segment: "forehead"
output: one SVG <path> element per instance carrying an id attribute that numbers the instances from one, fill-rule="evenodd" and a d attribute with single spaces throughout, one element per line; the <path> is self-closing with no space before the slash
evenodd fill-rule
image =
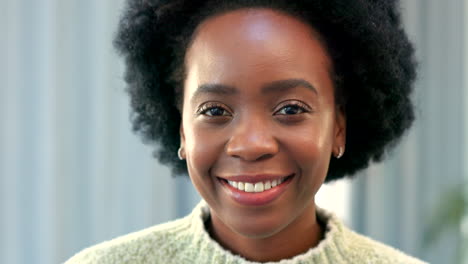
<path id="1" fill-rule="evenodd" d="M 256 79 L 267 76 L 271 78 L 303 78 L 308 75 L 326 75 L 328 78 L 331 71 L 331 61 L 317 33 L 312 27 L 293 17 L 275 10 L 260 8 L 251 8 L 231 11 L 208 19 L 200 24 L 195 34 L 192 44 L 189 49 L 186 56 L 187 78 L 190 82 L 226 82 L 226 80 L 234 82 L 245 78 Z M 263 82 L 273 81 L 264 78 Z"/>

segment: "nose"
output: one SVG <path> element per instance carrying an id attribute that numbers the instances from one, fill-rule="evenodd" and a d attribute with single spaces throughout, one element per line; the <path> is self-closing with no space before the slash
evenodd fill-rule
<path id="1" fill-rule="evenodd" d="M 255 161 L 265 159 L 273 156 L 278 152 L 279 148 L 278 143 L 274 136 L 274 131 L 268 126 L 268 122 L 264 120 L 250 118 L 244 122 L 239 122 L 236 126 L 226 146 L 226 153 L 230 156 L 242 159 L 246 161 Z"/>

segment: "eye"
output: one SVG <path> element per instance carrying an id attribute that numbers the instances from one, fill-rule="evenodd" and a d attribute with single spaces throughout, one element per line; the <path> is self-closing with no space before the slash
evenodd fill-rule
<path id="1" fill-rule="evenodd" d="M 227 111 L 219 107 L 213 107 L 203 111 L 203 114 L 210 116 L 225 116 Z"/>
<path id="2" fill-rule="evenodd" d="M 206 115 L 204 116 L 213 117 L 224 116 L 228 116 L 232 115 L 221 105 L 216 103 L 208 103 L 199 108 L 198 112 L 197 110 L 197 114 Z"/>
<path id="3" fill-rule="evenodd" d="M 295 103 L 289 103 L 281 108 L 280 110 L 276 112 L 276 114 L 283 115 L 295 115 L 308 112 L 312 111 L 309 108 L 309 107 L 302 103 L 298 102 L 293 102 Z"/>

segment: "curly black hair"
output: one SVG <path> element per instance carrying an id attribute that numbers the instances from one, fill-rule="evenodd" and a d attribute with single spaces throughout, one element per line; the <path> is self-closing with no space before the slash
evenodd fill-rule
<path id="1" fill-rule="evenodd" d="M 400 16 L 399 1 L 393 0 L 303 0 L 299 1 L 277 0 L 128 0 L 122 16 L 114 42 L 116 48 L 126 61 L 126 71 L 125 78 L 132 108 L 131 119 L 134 131 L 140 134 L 145 142 L 157 146 L 154 155 L 161 163 L 171 166 L 173 175 L 187 175 L 186 163 L 178 159 L 177 152 L 180 142 L 179 128 L 181 120 L 181 102 L 185 72 L 184 57 L 198 25 L 209 17 L 240 8 L 269 8 L 292 16 L 310 25 L 320 33 L 333 61 L 337 104 L 344 109 L 347 120 L 346 154 L 340 159 L 331 160 L 326 182 L 352 175 L 357 171 L 366 168 L 370 161 L 381 161 L 386 152 L 395 145 L 414 120 L 413 106 L 410 98 L 416 73 L 416 65 L 413 47 L 403 29 Z"/>

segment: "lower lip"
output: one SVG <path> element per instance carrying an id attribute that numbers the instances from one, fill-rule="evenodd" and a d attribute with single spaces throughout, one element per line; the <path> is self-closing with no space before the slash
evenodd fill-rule
<path id="1" fill-rule="evenodd" d="M 283 194 L 287 189 L 292 180 L 294 179 L 295 175 L 291 175 L 290 177 L 279 185 L 268 190 L 261 192 L 245 192 L 237 189 L 230 185 L 224 180 L 218 178 L 218 181 L 222 184 L 224 188 L 227 192 L 230 197 L 240 204 L 250 206 L 260 206 L 265 205 L 273 201 Z"/>

